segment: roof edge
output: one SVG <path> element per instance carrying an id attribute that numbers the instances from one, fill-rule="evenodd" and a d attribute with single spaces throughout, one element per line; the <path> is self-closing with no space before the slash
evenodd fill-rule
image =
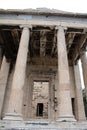
<path id="1" fill-rule="evenodd" d="M 55 9 L 41 8 L 34 9 L 28 8 L 30 9 L 0 9 L 0 14 L 27 14 L 36 15 L 34 14 L 39 15 L 44 15 L 51 16 L 49 15 L 59 16 L 72 17 L 86 18 L 87 18 L 87 13 L 76 13 L 64 11 L 59 10 Z"/>

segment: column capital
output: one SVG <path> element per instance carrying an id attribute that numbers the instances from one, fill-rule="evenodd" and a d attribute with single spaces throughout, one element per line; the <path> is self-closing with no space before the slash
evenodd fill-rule
<path id="1" fill-rule="evenodd" d="M 20 28 L 29 28 L 31 30 L 32 29 L 32 25 L 20 25 Z"/>
<path id="2" fill-rule="evenodd" d="M 67 30 L 67 27 L 62 26 L 60 25 L 61 26 L 57 26 L 56 25 L 55 30 L 59 30 L 61 28 L 65 30 Z"/>
<path id="3" fill-rule="evenodd" d="M 81 58 L 87 51 L 87 47 L 85 47 L 81 49 L 80 56 Z"/>

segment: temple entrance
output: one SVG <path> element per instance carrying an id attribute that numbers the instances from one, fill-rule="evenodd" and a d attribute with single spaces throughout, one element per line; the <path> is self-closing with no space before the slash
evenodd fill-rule
<path id="1" fill-rule="evenodd" d="M 47 119 L 48 117 L 48 108 L 49 94 L 49 82 L 47 81 L 34 81 L 33 91 L 32 104 L 32 112 L 33 118 L 42 118 Z"/>
<path id="2" fill-rule="evenodd" d="M 43 103 L 38 103 L 37 106 L 37 116 L 43 116 Z"/>

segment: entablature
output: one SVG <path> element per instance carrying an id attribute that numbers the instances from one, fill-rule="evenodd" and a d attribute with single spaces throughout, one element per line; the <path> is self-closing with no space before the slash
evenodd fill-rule
<path id="1" fill-rule="evenodd" d="M 30 26 L 32 27 L 30 30 L 30 37 L 29 52 L 28 56 L 29 55 L 30 62 L 35 63 L 32 59 L 39 57 L 39 59 L 46 57 L 48 57 L 48 59 L 53 58 L 54 60 L 57 59 L 57 34 L 56 36 L 57 30 L 54 28 L 61 26 L 65 28 L 65 34 L 67 50 L 67 53 L 69 61 L 73 63 L 74 62 L 80 57 L 82 49 L 86 47 L 87 41 L 87 18 L 86 14 L 84 15 L 78 15 L 65 13 L 63 12 L 55 15 L 55 13 L 48 13 L 48 15 L 45 13 L 42 14 L 41 12 L 37 14 L 36 12 L 34 15 L 34 12 L 29 14 L 25 12 L 24 14 L 20 12 L 21 13 L 13 12 L 11 14 L 11 10 L 9 13 L 7 13 L 3 11 L 0 14 L 0 47 L 3 48 L 3 53 L 5 53 L 6 57 L 15 60 L 17 56 L 17 53 L 19 45 L 22 29 L 21 27 L 27 26 L 26 27 Z M 55 61 L 55 65 L 57 64 Z"/>

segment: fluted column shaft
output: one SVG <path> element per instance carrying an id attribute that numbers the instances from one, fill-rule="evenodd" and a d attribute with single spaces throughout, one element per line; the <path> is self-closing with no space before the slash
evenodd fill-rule
<path id="1" fill-rule="evenodd" d="M 28 46 L 30 34 L 29 28 L 25 27 L 24 26 L 22 33 L 20 43 L 17 57 L 16 62 L 14 74 L 13 79 L 11 93 L 9 102 L 8 111 L 9 111 L 6 116 L 5 119 L 17 120 L 21 120 L 22 118 L 22 110 L 23 94 L 23 89 L 25 78 L 26 65 L 27 61 Z"/>
<path id="2" fill-rule="evenodd" d="M 86 93 L 86 100 L 87 98 L 87 59 L 86 52 L 83 52 L 82 56 L 81 57 L 82 66 L 83 74 L 84 82 Z"/>
<path id="3" fill-rule="evenodd" d="M 0 67 L 1 69 L 2 59 L 2 48 L 0 46 Z"/>
<path id="4" fill-rule="evenodd" d="M 75 87 L 76 94 L 76 98 L 77 108 L 77 117 L 78 119 L 76 120 L 82 121 L 86 120 L 84 108 L 83 98 L 82 93 L 82 88 L 81 81 L 80 72 L 78 64 L 76 65 L 74 65 L 74 69 L 75 79 L 75 85 L 76 89 Z"/>
<path id="5" fill-rule="evenodd" d="M 67 57 L 67 53 L 65 39 L 65 35 L 63 27 L 59 26 L 58 28 L 57 35 L 57 41 L 58 57 L 58 76 L 59 80 L 58 89 L 59 94 L 58 107 L 58 120 L 60 121 L 64 120 L 69 121 L 73 121 L 74 119 L 74 117 L 72 113 L 71 97 L 70 96 L 70 85 L 69 72 L 68 61 Z"/>
<path id="6" fill-rule="evenodd" d="M 1 117 L 3 105 L 5 93 L 7 83 L 9 72 L 10 63 L 8 62 L 7 61 L 5 56 L 3 56 L 2 65 L 1 64 L 0 75 L 0 117 Z"/>

